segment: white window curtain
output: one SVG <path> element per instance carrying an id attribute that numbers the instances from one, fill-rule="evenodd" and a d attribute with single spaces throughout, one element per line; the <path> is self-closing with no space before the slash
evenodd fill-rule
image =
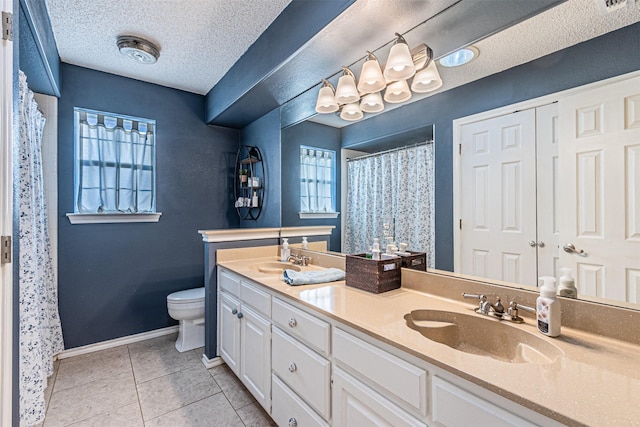
<path id="1" fill-rule="evenodd" d="M 302 146 L 300 150 L 300 162 L 301 208 L 300 212 L 307 213 L 316 213 L 335 212 L 335 152 L 316 148 Z"/>
<path id="2" fill-rule="evenodd" d="M 154 184 L 154 141 L 153 124 L 120 117 L 88 112 L 77 109 L 78 129 L 76 179 L 76 212 L 83 213 L 147 213 L 155 211 Z"/>
<path id="3" fill-rule="evenodd" d="M 34 426 L 44 420 L 45 410 L 44 390 L 47 384 L 47 377 L 53 373 L 53 356 L 63 350 L 63 339 L 58 309 L 57 285 L 53 268 L 43 181 L 41 144 L 45 118 L 39 110 L 32 91 L 28 89 L 25 75 L 20 71 L 19 82 L 19 154 L 20 158 L 19 175 L 20 194 L 19 199 L 19 349 L 20 356 L 19 371 L 20 425 Z"/>
<path id="4" fill-rule="evenodd" d="M 390 233 L 396 243 L 407 243 L 407 250 L 427 253 L 427 266 L 434 267 L 434 213 L 433 144 L 429 142 L 417 146 L 386 152 L 348 161 L 347 205 L 345 219 L 344 252 L 349 253 L 362 253 L 370 251 L 374 238 L 379 238 L 383 251 L 387 242 L 386 235 Z"/>

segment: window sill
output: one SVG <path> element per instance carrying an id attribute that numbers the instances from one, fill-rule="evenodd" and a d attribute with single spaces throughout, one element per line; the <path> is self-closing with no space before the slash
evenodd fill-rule
<path id="1" fill-rule="evenodd" d="M 123 213 L 101 214 L 92 214 L 68 213 L 67 216 L 71 224 L 86 224 L 109 223 L 130 223 L 153 222 L 158 222 L 162 213 L 145 213 L 135 214 Z"/>
<path id="2" fill-rule="evenodd" d="M 338 217 L 340 213 L 341 212 L 299 212 L 299 218 L 302 219 L 334 219 Z"/>

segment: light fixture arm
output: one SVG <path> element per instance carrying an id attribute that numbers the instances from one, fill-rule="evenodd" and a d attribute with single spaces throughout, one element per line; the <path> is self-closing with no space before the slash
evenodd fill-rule
<path id="1" fill-rule="evenodd" d="M 342 68 L 344 73 L 343 75 L 348 75 L 352 77 L 355 83 L 356 79 L 356 78 L 353 72 L 347 67 L 343 66 Z"/>
<path id="2" fill-rule="evenodd" d="M 375 54 L 370 51 L 367 51 L 366 61 L 367 60 L 375 60 L 379 62 L 378 59 Z"/>
<path id="3" fill-rule="evenodd" d="M 326 79 L 322 79 L 322 87 L 330 87 L 333 92 L 335 92 L 335 88 L 331 82 L 330 81 Z"/>
<path id="4" fill-rule="evenodd" d="M 395 35 L 397 37 L 395 41 L 394 45 L 399 43 L 408 44 L 402 35 L 396 32 Z"/>

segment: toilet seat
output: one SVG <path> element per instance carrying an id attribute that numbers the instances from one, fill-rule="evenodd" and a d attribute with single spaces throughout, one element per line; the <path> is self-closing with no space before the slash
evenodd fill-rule
<path id="1" fill-rule="evenodd" d="M 175 292 L 167 296 L 167 302 L 174 304 L 187 304 L 191 303 L 204 302 L 205 294 L 205 290 L 204 286 L 199 288 L 188 289 L 184 290 Z"/>

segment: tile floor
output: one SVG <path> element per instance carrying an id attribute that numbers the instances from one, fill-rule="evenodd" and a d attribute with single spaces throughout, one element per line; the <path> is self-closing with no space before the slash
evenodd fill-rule
<path id="1" fill-rule="evenodd" d="M 274 426 L 272 420 L 230 370 L 224 365 L 207 370 L 201 362 L 203 349 L 179 353 L 174 346 L 176 334 L 165 336 L 57 361 L 46 391 L 47 409 L 44 427 L 67 426 L 123 427 L 136 426 L 168 426 L 172 427 L 191 426 Z"/>

